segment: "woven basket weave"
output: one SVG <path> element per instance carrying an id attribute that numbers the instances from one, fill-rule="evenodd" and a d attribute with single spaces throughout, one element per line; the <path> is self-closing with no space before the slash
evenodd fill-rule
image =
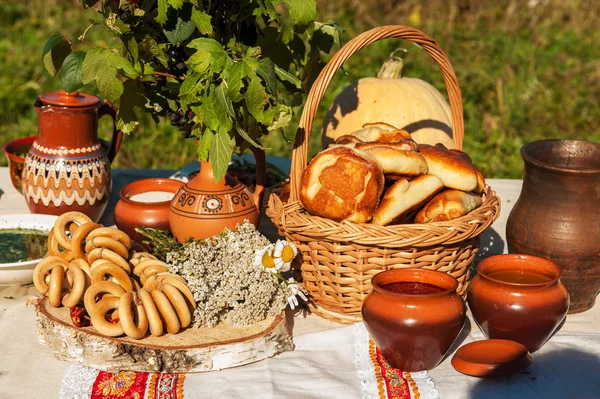
<path id="1" fill-rule="evenodd" d="M 499 216 L 500 200 L 488 185 L 484 188 L 484 204 L 467 215 L 451 221 L 426 224 L 409 224 L 385 226 L 347 222 L 338 222 L 309 214 L 299 202 L 300 179 L 307 165 L 308 139 L 317 109 L 327 87 L 337 70 L 355 53 L 369 44 L 385 38 L 401 38 L 418 44 L 436 61 L 445 79 L 452 113 L 453 137 L 456 148 L 461 149 L 464 136 L 463 110 L 460 89 L 449 59 L 434 40 L 418 30 L 403 26 L 385 26 L 370 30 L 356 37 L 340 49 L 322 71 L 314 83 L 309 93 L 296 136 L 292 159 L 290 178 L 291 189 L 289 201 L 285 204 L 274 194 L 270 196 L 267 213 L 281 234 L 296 244 L 302 255 L 301 272 L 304 286 L 311 296 L 310 310 L 323 317 L 341 323 L 360 322 L 362 302 L 371 289 L 371 277 L 381 271 L 398 268 L 424 268 L 447 272 L 459 280 L 458 293 L 464 297 L 470 281 L 470 267 L 479 246 L 479 235 Z"/>

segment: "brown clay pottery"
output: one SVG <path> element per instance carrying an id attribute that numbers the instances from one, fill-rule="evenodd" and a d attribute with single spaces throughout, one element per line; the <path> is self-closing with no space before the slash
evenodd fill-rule
<path id="1" fill-rule="evenodd" d="M 228 175 L 216 183 L 211 162 L 200 161 L 200 171 L 176 193 L 171 203 L 169 217 L 171 232 L 178 241 L 182 242 L 191 237 L 197 240 L 211 237 L 220 233 L 226 228 L 233 229 L 246 219 L 251 223 L 258 226 L 260 212 L 265 181 L 266 160 L 265 151 L 254 149 L 257 168 L 257 183 L 253 194 L 245 185 Z"/>
<path id="2" fill-rule="evenodd" d="M 600 288 L 600 143 L 571 140 L 556 140 L 552 139 L 533 142 L 522 147 L 521 154 L 524 160 L 525 170 L 522 192 L 507 220 L 506 236 L 509 252 L 535 255 L 554 261 L 563 271 L 562 280 L 568 289 L 571 300 L 570 313 L 584 312 L 592 307 Z"/>
<path id="3" fill-rule="evenodd" d="M 114 218 L 116 226 L 121 230 L 125 232 L 136 242 L 141 243 L 144 237 L 134 230 L 139 227 L 147 227 L 151 228 L 169 230 L 169 209 L 171 201 L 178 190 L 182 187 L 184 183 L 177 180 L 165 178 L 149 178 L 130 183 L 123 187 L 120 192 L 120 199 L 117 204 L 114 211 Z"/>
<path id="4" fill-rule="evenodd" d="M 114 128 L 110 148 L 106 148 L 97 137 L 98 118 L 108 115 L 115 119 L 117 110 L 109 103 L 103 103 L 99 97 L 77 92 L 68 93 L 64 91 L 50 92 L 38 96 L 35 106 L 39 119 L 38 135 L 26 157 L 22 184 L 24 196 L 32 213 L 39 213 L 59 215 L 68 211 L 78 211 L 86 214 L 95 221 L 99 220 L 108 202 L 111 189 L 111 175 L 110 164 L 119 149 L 123 133 Z"/>
<path id="5" fill-rule="evenodd" d="M 9 170 L 12 183 L 15 188 L 20 192 L 22 192 L 22 184 L 21 177 L 25 161 L 25 157 L 31 147 L 33 142 L 36 138 L 36 136 L 27 137 L 18 139 L 11 141 L 4 146 L 4 151 L 9 163 Z"/>
<path id="6" fill-rule="evenodd" d="M 551 261 L 530 255 L 504 254 L 489 257 L 482 260 L 477 267 L 478 274 L 472 280 L 468 294 L 468 303 L 474 319 L 486 337 L 493 339 L 502 339 L 513 340 L 525 345 L 531 354 L 540 349 L 564 319 L 569 308 L 569 295 L 565 287 L 561 282 L 561 269 Z"/>
<path id="7" fill-rule="evenodd" d="M 512 374 L 524 370 L 532 364 L 533 359 L 525 346 L 514 341 L 498 339 L 490 339 L 488 340 L 478 341 L 469 343 L 459 348 L 453 357 L 451 363 L 456 370 L 464 374 L 476 377 L 488 377 Z"/>
<path id="8" fill-rule="evenodd" d="M 373 289 L 366 298 L 362 307 L 362 314 L 365 325 L 374 342 L 390 365 L 404 371 L 420 371 L 433 369 L 439 364 L 461 331 L 465 320 L 465 306 L 462 300 L 455 292 L 458 284 L 455 278 L 445 273 L 423 269 L 398 269 L 381 272 L 371 279 Z"/>

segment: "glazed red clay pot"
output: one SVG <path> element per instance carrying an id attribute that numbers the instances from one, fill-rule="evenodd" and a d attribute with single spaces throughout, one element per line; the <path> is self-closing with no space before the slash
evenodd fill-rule
<path id="1" fill-rule="evenodd" d="M 431 370 L 439 364 L 461 331 L 465 320 L 465 304 L 456 293 L 458 283 L 455 278 L 445 273 L 423 269 L 397 269 L 382 272 L 374 276 L 371 280 L 373 288 L 363 303 L 362 314 L 365 325 L 375 343 L 390 365 L 404 371 L 414 371 Z"/>
<path id="2" fill-rule="evenodd" d="M 162 201 L 154 201 L 150 202 L 146 201 L 134 200 L 137 196 L 144 194 L 157 193 L 172 193 L 172 197 L 182 187 L 184 183 L 177 180 L 165 178 L 149 178 L 130 183 L 123 187 L 120 192 L 120 199 L 115 208 L 114 213 L 114 218 L 116 226 L 121 230 L 125 232 L 136 242 L 141 243 L 144 237 L 134 230 L 139 227 L 145 227 L 159 229 L 170 230 L 169 219 L 169 209 L 172 198 Z"/>
<path id="3" fill-rule="evenodd" d="M 557 264 L 563 271 L 562 279 L 570 295 L 570 313 L 578 313 L 592 308 L 600 289 L 600 143 L 577 140 L 564 140 L 550 139 L 529 143 L 522 147 L 521 152 L 525 167 L 522 192 L 507 220 L 506 235 L 508 252 L 533 255 L 548 259 Z"/>
<path id="4" fill-rule="evenodd" d="M 31 136 L 29 137 L 22 138 L 11 141 L 4 146 L 4 151 L 9 163 L 9 170 L 12 183 L 17 190 L 22 193 L 22 182 L 21 178 L 23 169 L 24 168 L 25 158 L 21 155 L 27 154 L 36 138 L 36 136 Z"/>
<path id="5" fill-rule="evenodd" d="M 51 92 L 39 95 L 35 105 L 39 120 L 38 135 L 26 158 L 22 178 L 23 194 L 32 213 L 60 215 L 68 211 L 78 211 L 87 215 L 96 222 L 100 219 L 108 203 L 112 186 L 110 164 L 118 151 L 122 138 L 122 132 L 114 127 L 112 141 L 108 149 L 97 137 L 98 119 L 107 114 L 115 121 L 117 109 L 95 96 L 76 92 L 68 93 L 63 90 L 58 92 Z"/>
<path id="6" fill-rule="evenodd" d="M 558 266 L 549 260 L 529 255 L 511 254 L 504 254 L 485 258 L 477 266 L 478 273 L 472 280 L 468 294 L 468 303 L 474 319 L 486 337 L 493 339 L 506 339 L 522 343 L 532 353 L 540 349 L 564 319 L 569 308 L 569 295 L 564 285 L 560 280 L 562 272 Z"/>

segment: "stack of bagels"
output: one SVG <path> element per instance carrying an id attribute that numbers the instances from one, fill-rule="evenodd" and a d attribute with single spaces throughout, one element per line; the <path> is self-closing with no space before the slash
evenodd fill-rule
<path id="1" fill-rule="evenodd" d="M 303 173 L 300 188 L 300 201 L 304 208 L 315 215 L 338 221 L 387 225 L 406 223 L 426 223 L 451 220 L 467 214 L 481 205 L 485 179 L 467 154 L 459 150 L 448 149 L 440 143 L 434 146 L 416 143 L 407 132 L 382 122 L 365 124 L 362 129 L 347 135 L 340 136 L 334 143 L 313 158 Z"/>
<path id="2" fill-rule="evenodd" d="M 77 327 L 84 327 L 83 319 L 77 310 L 85 310 L 91 320 L 91 324 L 100 334 L 111 337 L 126 335 L 131 338 L 140 339 L 149 334 L 159 336 L 166 332 L 174 334 L 189 326 L 196 303 L 185 279 L 168 272 L 168 265 L 145 251 L 125 233 L 115 228 L 105 227 L 95 223 L 84 214 L 77 212 L 67 212 L 58 218 L 48 238 L 49 254 L 34 269 L 34 285 L 53 307 L 65 306 L 71 309 L 71 317 Z"/>

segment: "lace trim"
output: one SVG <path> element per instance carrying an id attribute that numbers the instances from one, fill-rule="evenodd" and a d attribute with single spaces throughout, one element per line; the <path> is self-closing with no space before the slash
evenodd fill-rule
<path id="1" fill-rule="evenodd" d="M 98 370 L 84 366 L 75 364 L 71 364 L 68 368 L 61 384 L 59 398 L 62 399 L 89 399 L 92 392 L 92 388 L 98 374 Z"/>

